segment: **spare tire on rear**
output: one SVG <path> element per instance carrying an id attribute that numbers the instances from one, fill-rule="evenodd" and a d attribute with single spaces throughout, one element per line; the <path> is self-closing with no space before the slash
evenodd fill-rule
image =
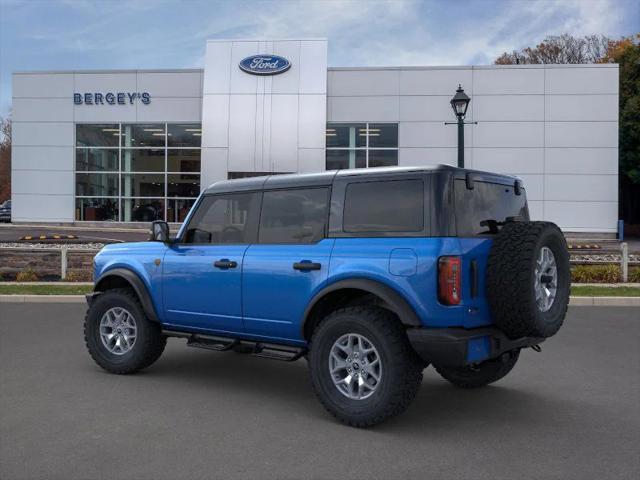
<path id="1" fill-rule="evenodd" d="M 510 338 L 531 337 L 550 337 L 560 329 L 567 311 L 570 289 L 570 272 L 569 255 L 566 241 L 560 229 L 551 222 L 516 222 L 506 223 L 494 239 L 489 256 L 487 270 L 487 296 L 496 326 Z"/>

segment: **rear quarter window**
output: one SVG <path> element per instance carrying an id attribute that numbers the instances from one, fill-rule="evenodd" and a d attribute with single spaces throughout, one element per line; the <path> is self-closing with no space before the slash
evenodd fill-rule
<path id="1" fill-rule="evenodd" d="M 346 190 L 343 217 L 343 231 L 350 233 L 387 233 L 392 232 L 401 233 L 420 232 L 424 230 L 424 182 L 420 179 L 412 179 L 410 180 L 394 180 L 352 183 L 347 185 Z"/>
<path id="2" fill-rule="evenodd" d="M 455 194 L 456 227 L 458 236 L 473 236 L 490 233 L 488 226 L 480 225 L 482 221 L 492 220 L 503 222 L 509 217 L 521 216 L 524 220 L 529 220 L 529 216 L 525 192 L 523 188 L 521 195 L 516 195 L 513 186 L 477 181 L 473 183 L 474 189 L 468 189 L 464 180 L 456 179 L 454 186 Z"/>

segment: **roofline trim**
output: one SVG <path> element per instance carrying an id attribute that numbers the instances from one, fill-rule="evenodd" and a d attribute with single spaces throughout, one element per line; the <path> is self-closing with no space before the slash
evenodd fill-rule
<path id="1" fill-rule="evenodd" d="M 413 71 L 448 70 L 487 70 L 536 69 L 552 69 L 565 68 L 569 69 L 584 68 L 612 68 L 619 69 L 619 64 L 615 63 L 603 63 L 601 64 L 536 64 L 514 65 L 452 65 L 432 66 L 428 65 L 422 66 L 329 66 L 326 71 L 400 71 L 404 70 Z M 204 73 L 204 68 L 191 68 L 179 69 L 99 69 L 91 70 L 87 69 L 75 70 L 46 70 L 18 71 L 12 72 L 12 75 L 35 75 L 80 74 L 120 74 L 145 73 Z M 303 40 L 306 41 L 319 41 L 317 40 Z"/>
<path id="2" fill-rule="evenodd" d="M 454 65 L 432 66 L 361 66 L 363 67 L 352 66 L 328 67 L 328 71 L 389 71 L 412 70 L 487 70 L 534 69 L 581 68 L 619 68 L 619 64 L 615 63 L 604 63 L 600 64 L 530 64 L 508 65 Z"/>
<path id="3" fill-rule="evenodd" d="M 206 42 L 209 43 L 218 43 L 241 42 L 282 42 L 286 41 L 291 42 L 314 42 L 323 41 L 328 42 L 328 37 L 316 37 L 314 38 L 270 38 L 249 38 L 213 39 L 207 39 Z"/>
<path id="4" fill-rule="evenodd" d="M 43 74 L 41 75 L 50 74 L 107 74 L 122 73 L 126 74 L 139 73 L 204 73 L 204 68 L 198 69 L 115 69 L 111 70 L 107 69 L 85 70 L 68 70 L 20 71 L 12 72 L 12 75 L 36 75 Z"/>

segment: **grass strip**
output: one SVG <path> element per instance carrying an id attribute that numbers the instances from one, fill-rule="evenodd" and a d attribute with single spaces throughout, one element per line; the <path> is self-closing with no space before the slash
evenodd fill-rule
<path id="1" fill-rule="evenodd" d="M 628 287 L 624 286 L 618 287 L 606 287 L 593 285 L 595 286 L 575 286 L 571 288 L 571 295 L 574 296 L 599 297 L 609 296 L 616 297 L 636 297 L 640 296 L 640 287 Z"/>
<path id="2" fill-rule="evenodd" d="M 91 285 L 58 285 L 53 284 L 49 285 L 0 285 L 0 295 L 83 295 L 91 292 L 93 288 Z"/>

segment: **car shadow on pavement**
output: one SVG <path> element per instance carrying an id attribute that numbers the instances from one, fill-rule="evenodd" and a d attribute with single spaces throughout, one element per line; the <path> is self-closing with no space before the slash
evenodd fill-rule
<path id="1" fill-rule="evenodd" d="M 432 434 L 449 431 L 453 429 L 478 429 L 491 422 L 492 429 L 504 427 L 526 428 L 527 424 L 539 426 L 541 417 L 548 417 L 549 410 L 561 414 L 566 409 L 568 413 L 571 407 L 557 398 L 547 398 L 530 389 L 523 390 L 509 385 L 509 381 L 505 379 L 495 384 L 475 389 L 462 389 L 451 385 L 437 376 L 430 368 L 425 371 L 425 379 L 416 398 L 405 414 L 381 426 L 381 430 L 396 430 L 420 432 L 427 430 Z"/>
<path id="2" fill-rule="evenodd" d="M 336 423 L 334 419 L 326 413 L 315 397 L 310 383 L 306 361 L 302 359 L 291 363 L 264 360 L 230 352 L 214 352 L 172 349 L 151 368 L 142 373 L 143 377 L 158 379 L 166 377 L 175 387 L 175 382 L 180 382 L 180 389 L 187 385 L 194 395 L 210 395 L 212 390 L 223 391 L 227 395 L 263 397 L 265 403 L 276 402 L 299 415 L 309 415 L 321 421 Z M 552 411 L 560 415 L 570 415 L 575 405 L 565 404 L 560 398 L 543 396 L 530 388 L 513 387 L 508 379 L 481 389 L 466 390 L 455 387 L 443 380 L 429 367 L 425 372 L 425 378 L 416 399 L 405 413 L 373 429 L 377 431 L 390 433 L 395 431 L 412 432 L 422 435 L 431 435 L 453 428 L 464 430 L 481 428 L 484 423 L 491 422 L 494 427 L 539 425 L 542 418 L 548 418 L 548 412 Z"/>

